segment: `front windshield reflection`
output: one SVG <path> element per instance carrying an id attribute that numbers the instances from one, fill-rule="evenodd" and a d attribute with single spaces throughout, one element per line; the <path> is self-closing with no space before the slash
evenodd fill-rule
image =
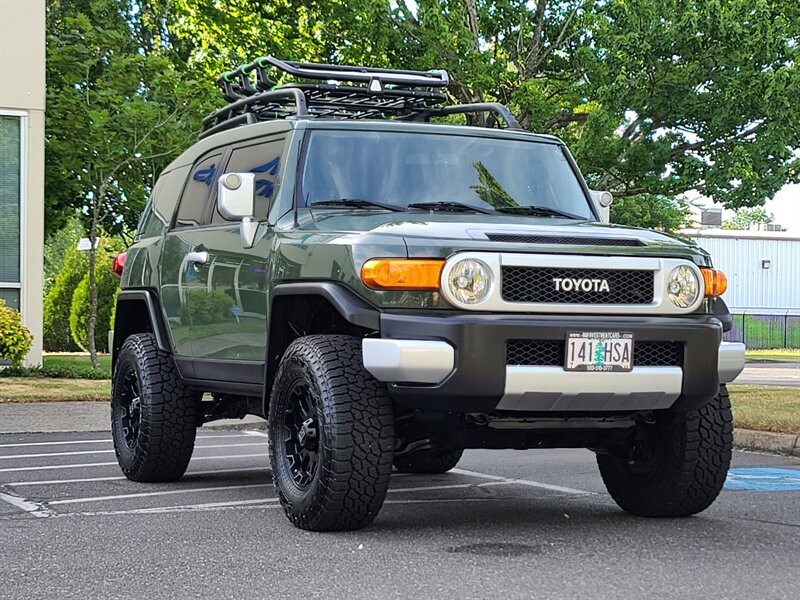
<path id="1" fill-rule="evenodd" d="M 345 199 L 357 199 L 403 207 L 421 203 L 461 203 L 484 209 L 503 209 L 534 206 L 554 209 L 584 219 L 594 219 L 588 200 L 561 147 L 556 144 L 495 138 L 401 132 L 337 131 L 311 131 L 302 180 L 302 192 L 306 205 Z"/>

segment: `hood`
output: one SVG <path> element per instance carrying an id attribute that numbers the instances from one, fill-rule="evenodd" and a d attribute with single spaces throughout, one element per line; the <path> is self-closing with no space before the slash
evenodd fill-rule
<path id="1" fill-rule="evenodd" d="M 684 241 L 674 236 L 645 229 L 560 218 L 505 215 L 487 215 L 475 213 L 413 212 L 379 212 L 375 211 L 324 209 L 307 213 L 299 222 L 300 228 L 321 233 L 357 234 L 371 244 L 381 243 L 375 237 L 402 237 L 408 248 L 409 257 L 416 258 L 448 255 L 456 251 L 487 251 L 614 255 L 679 256 L 692 259 L 703 265 L 707 254 L 689 240 Z"/>

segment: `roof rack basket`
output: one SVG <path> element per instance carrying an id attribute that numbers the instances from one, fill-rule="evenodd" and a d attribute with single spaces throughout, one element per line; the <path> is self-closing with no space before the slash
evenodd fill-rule
<path id="1" fill-rule="evenodd" d="M 392 119 L 412 121 L 426 121 L 433 117 L 468 113 L 489 112 L 502 119 L 510 129 L 522 129 L 506 107 L 497 103 L 488 103 L 442 106 L 447 100 L 447 96 L 438 90 L 446 87 L 450 81 L 445 70 L 419 71 L 387 69 L 284 61 L 268 56 L 260 58 L 233 71 L 224 73 L 216 82 L 222 88 L 223 96 L 229 103 L 204 119 L 200 139 L 221 131 L 262 121 L 305 118 L 352 119 Z M 326 83 L 291 83 L 278 86 L 268 77 L 270 67 L 303 80 L 318 80 Z"/>

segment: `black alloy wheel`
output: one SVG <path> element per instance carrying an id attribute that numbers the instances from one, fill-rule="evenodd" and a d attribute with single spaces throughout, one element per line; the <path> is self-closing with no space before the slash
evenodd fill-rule
<path id="1" fill-rule="evenodd" d="M 317 410 L 317 403 L 308 384 L 302 381 L 296 381 L 289 393 L 289 398 L 283 415 L 284 439 L 284 449 L 285 457 L 290 467 L 292 478 L 296 485 L 301 489 L 307 488 L 313 480 L 319 464 L 319 418 Z"/>
<path id="2" fill-rule="evenodd" d="M 138 439 L 141 423 L 141 399 L 140 386 L 135 367 L 130 364 L 123 375 L 121 385 L 118 391 L 119 397 L 119 406 L 123 437 L 127 448 L 132 450 L 135 446 Z"/>

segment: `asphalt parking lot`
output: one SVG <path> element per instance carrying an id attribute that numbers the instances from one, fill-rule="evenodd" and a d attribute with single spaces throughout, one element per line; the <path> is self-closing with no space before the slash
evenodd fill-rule
<path id="1" fill-rule="evenodd" d="M 384 509 L 371 527 L 359 532 L 322 534 L 297 531 L 284 517 L 273 493 L 266 458 L 266 439 L 259 431 L 201 431 L 187 476 L 178 484 L 134 484 L 120 477 L 108 433 L 0 434 L 0 596 L 4 598 L 568 598 L 572 597 L 603 598 L 797 598 L 800 588 L 800 459 L 737 452 L 728 488 L 710 510 L 695 518 L 680 520 L 645 520 L 624 515 L 605 493 L 590 452 L 581 450 L 515 451 L 468 451 L 455 472 L 432 476 L 394 474 Z"/>

